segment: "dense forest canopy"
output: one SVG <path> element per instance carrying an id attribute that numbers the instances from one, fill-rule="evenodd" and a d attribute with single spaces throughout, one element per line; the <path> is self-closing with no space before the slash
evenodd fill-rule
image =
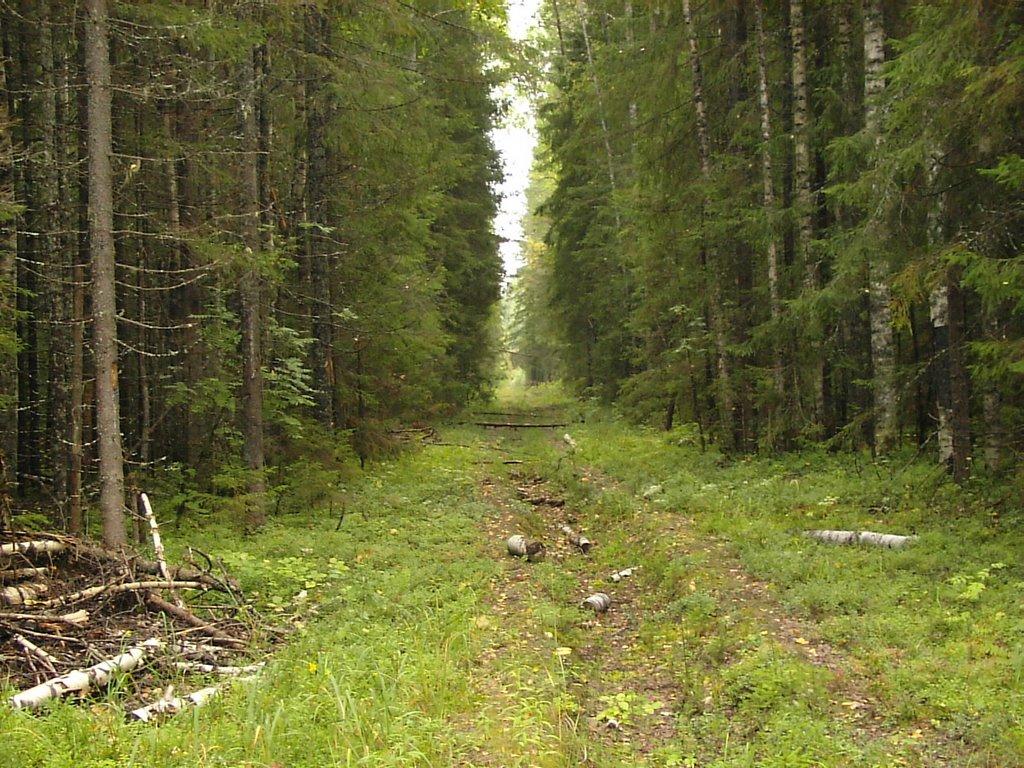
<path id="1" fill-rule="evenodd" d="M 543 156 L 537 174 L 539 216 L 515 290 L 520 307 L 511 338 L 524 368 L 538 381 L 562 375 L 584 394 L 614 401 L 635 418 L 663 423 L 689 422 L 727 451 L 771 450 L 824 441 L 834 448 L 872 447 L 878 454 L 914 442 L 964 479 L 975 467 L 997 472 L 1010 465 L 1024 438 L 1020 242 L 1024 229 L 1024 11 L 1019 3 L 952 0 L 830 0 L 719 0 L 673 3 L 626 0 L 547 0 L 544 9 L 547 86 L 541 105 Z"/>
<path id="2" fill-rule="evenodd" d="M 501 267 L 492 225 L 500 166 L 489 132 L 500 112 L 492 95 L 503 78 L 504 4 L 463 0 L 273 2 L 256 0 L 72 3 L 26 0 L 3 3 L 0 126 L 0 301 L 0 437 L 6 482 L 22 499 L 43 498 L 61 526 L 81 532 L 84 502 L 101 490 L 106 540 L 122 541 L 124 493 L 154 469 L 178 475 L 183 484 L 237 496 L 251 523 L 260 523 L 269 465 L 290 461 L 299 442 L 328 456 L 353 448 L 361 458 L 376 451 L 385 424 L 448 412 L 488 385 Z M 350 440 L 330 440 L 332 430 L 348 430 Z"/>

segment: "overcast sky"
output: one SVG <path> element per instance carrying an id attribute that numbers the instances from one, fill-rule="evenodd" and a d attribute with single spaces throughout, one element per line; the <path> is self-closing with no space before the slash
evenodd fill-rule
<path id="1" fill-rule="evenodd" d="M 495 129 L 492 135 L 503 162 L 505 179 L 497 188 L 503 197 L 495 223 L 496 232 L 508 241 L 502 244 L 501 253 L 507 276 L 513 276 L 521 265 L 521 242 L 523 235 L 523 219 L 527 211 L 526 192 L 536 141 L 534 117 L 527 100 L 514 94 L 511 110 L 501 126 Z M 510 35 L 515 39 L 522 39 L 537 21 L 540 0 L 507 0 Z"/>

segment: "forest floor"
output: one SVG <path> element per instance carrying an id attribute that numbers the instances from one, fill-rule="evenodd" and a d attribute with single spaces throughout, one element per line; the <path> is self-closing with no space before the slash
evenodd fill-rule
<path id="1" fill-rule="evenodd" d="M 102 768 L 130 766 L 635 766 L 1011 766 L 1024 764 L 1024 620 L 1021 521 L 977 492 L 953 488 L 921 461 L 874 464 L 861 457 L 805 454 L 778 459 L 730 459 L 700 448 L 685 427 L 669 433 L 641 430 L 591 413 L 547 390 L 508 394 L 490 420 L 571 422 L 565 429 L 519 429 L 454 426 L 395 460 L 371 466 L 349 490 L 342 521 L 329 508 L 279 516 L 260 535 L 244 538 L 232 526 L 211 521 L 167 535 L 173 547 L 189 542 L 220 554 L 263 608 L 297 629 L 256 681 L 239 683 L 215 702 L 157 726 L 126 723 L 115 690 L 82 704 L 59 704 L 40 717 L 0 707 L 0 766 Z M 898 551 L 823 545 L 798 535 L 805 528 L 852 528 L 921 535 L 915 546 Z M 533 564 L 507 556 L 505 540 L 517 532 L 545 542 L 546 558 Z M 593 592 L 607 592 L 613 607 L 600 616 L 579 606 Z M 596 542 L 587 556 L 566 542 L 564 524 Z M 633 574 L 614 583 L 610 574 L 628 568 Z"/>

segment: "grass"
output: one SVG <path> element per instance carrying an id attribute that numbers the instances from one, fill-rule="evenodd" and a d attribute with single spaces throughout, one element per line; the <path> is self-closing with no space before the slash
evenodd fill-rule
<path id="1" fill-rule="evenodd" d="M 175 545 L 187 541 L 222 556 L 268 611 L 294 611 L 296 594 L 306 591 L 305 627 L 277 653 L 265 672 L 253 683 L 236 685 L 222 699 L 156 727 L 126 723 L 114 696 L 96 699 L 92 707 L 59 702 L 41 717 L 0 707 L 0 766 L 94 768 L 160 766 L 450 766 L 472 752 L 481 727 L 466 728 L 484 704 L 471 674 L 482 648 L 504 630 L 495 622 L 481 630 L 477 618 L 489 609 L 483 604 L 503 563 L 482 545 L 476 526 L 488 509 L 475 499 L 478 470 L 461 449 L 436 447 L 376 467 L 351 493 L 345 524 L 335 533 L 336 519 L 324 510 L 275 518 L 260 535 L 242 539 L 234 526 L 213 520 L 199 530 L 186 528 L 170 537 Z M 543 706 L 526 719 L 519 705 L 507 707 L 511 723 L 507 738 L 542 732 Z"/>
<path id="2" fill-rule="evenodd" d="M 238 684 L 216 702 L 155 727 L 125 723 L 116 690 L 82 704 L 58 703 L 41 716 L 0 708 L 0 765 L 33 768 L 351 766 L 620 766 L 742 768 L 877 768 L 938 765 L 1024 766 L 1024 611 L 1020 599 L 1024 545 L 1017 516 L 990 501 L 995 490 L 981 485 L 960 489 L 942 482 L 929 464 L 906 457 L 879 465 L 859 456 L 807 453 L 785 457 L 732 460 L 700 449 L 685 426 L 669 434 L 636 428 L 567 401 L 554 386 L 505 392 L 502 408 L 588 417 L 562 431 L 447 429 L 444 442 L 371 467 L 346 487 L 346 517 L 339 531 L 334 511 L 315 507 L 276 516 L 258 536 L 243 537 L 235 525 L 215 515 L 167 534 L 178 553 L 187 542 L 222 556 L 267 613 L 300 614 L 299 629 L 254 682 Z M 542 475 L 597 546 L 588 558 L 569 556 L 529 566 L 503 556 L 503 536 L 516 531 L 557 539 L 557 524 L 547 514 L 515 499 L 512 470 Z M 921 535 L 916 546 L 900 551 L 822 545 L 798 535 L 805 528 L 861 528 Z M 614 595 L 613 614 L 596 621 L 577 606 L 580 598 L 598 589 Z M 609 583 L 611 571 L 641 565 L 632 580 Z M 526 460 L 524 467 L 501 464 L 510 455 Z M 564 430 L 577 442 L 573 451 L 560 437 Z M 663 490 L 643 499 L 652 484 Z"/>
<path id="3" fill-rule="evenodd" d="M 769 583 L 774 600 L 844 658 L 850 672 L 877 701 L 883 728 L 910 741 L 938 740 L 960 755 L 960 765 L 1024 765 L 1024 612 L 1019 595 L 1024 582 L 1024 546 L 1017 512 L 987 500 L 1001 497 L 982 484 L 962 489 L 943 481 L 930 464 L 905 457 L 890 464 L 874 464 L 861 456 L 808 453 L 776 459 L 727 460 L 713 453 L 701 453 L 685 428 L 669 434 L 642 430 L 610 420 L 590 421 L 572 431 L 579 445 L 577 462 L 606 472 L 632 498 L 654 483 L 665 488 L 648 506 L 648 520 L 665 519 L 661 529 L 670 528 L 674 517 L 689 517 L 698 538 L 718 537 L 751 575 Z M 797 765 L 801 762 L 771 762 L 766 755 L 784 749 L 791 734 L 810 748 L 834 722 L 822 684 L 836 686 L 829 678 L 792 691 L 777 683 L 803 680 L 806 670 L 800 660 L 775 655 L 757 641 L 729 649 L 719 678 L 733 714 L 757 722 L 754 742 L 771 736 L 773 746 L 753 763 L 745 763 L 751 743 L 723 765 Z M 821 545 L 798 535 L 806 528 L 849 528 L 920 534 L 920 542 L 903 551 Z M 686 620 L 701 622 L 725 609 L 710 596 L 686 598 L 676 606 Z M 808 765 L 840 765 L 853 758 L 855 750 L 835 743 Z M 714 581 L 715 563 L 690 563 L 690 567 Z M 911 751 L 887 748 L 897 761 L 914 760 Z"/>

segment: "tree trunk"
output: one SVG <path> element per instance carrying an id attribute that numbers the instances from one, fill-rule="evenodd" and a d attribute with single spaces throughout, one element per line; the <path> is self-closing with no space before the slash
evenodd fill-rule
<path id="1" fill-rule="evenodd" d="M 313 376 L 317 416 L 323 426 L 334 426 L 332 399 L 334 387 L 333 366 L 333 323 L 330 286 L 330 242 L 324 233 L 326 228 L 325 197 L 326 156 L 325 137 L 326 110 L 324 102 L 327 96 L 322 87 L 320 59 L 324 43 L 325 23 L 322 13 L 315 5 L 311 4 L 305 8 L 305 49 L 310 64 L 306 76 L 305 109 L 307 141 L 306 149 L 307 163 L 305 197 L 308 217 L 304 237 L 310 284 L 312 328 L 313 338 L 311 367 Z"/>
<path id="2" fill-rule="evenodd" d="M 782 315 L 781 293 L 779 281 L 779 248 L 775 222 L 776 210 L 773 163 L 771 149 L 772 127 L 767 71 L 763 0 L 753 0 L 757 53 L 758 88 L 762 145 L 761 149 L 764 210 L 769 223 L 767 253 L 767 262 L 770 316 L 777 325 Z M 786 398 L 783 369 L 784 369 L 783 351 L 781 341 L 774 344 L 773 380 L 778 406 L 783 408 Z"/>
<path id="3" fill-rule="evenodd" d="M 970 401 L 970 389 L 965 357 L 965 294 L 960 286 L 959 268 L 952 268 L 948 273 L 949 343 L 950 414 L 952 441 L 952 452 L 951 456 L 953 477 L 957 483 L 963 483 L 969 477 L 971 466 Z"/>
<path id="4" fill-rule="evenodd" d="M 88 112 L 89 225 L 93 303 L 93 340 L 96 377 L 96 421 L 99 457 L 100 503 L 104 542 L 111 547 L 126 544 L 124 517 L 124 478 L 118 383 L 118 351 L 117 342 L 113 216 L 111 93 L 107 0 L 85 0 L 85 46 L 86 73 L 89 95 Z"/>
<path id="5" fill-rule="evenodd" d="M 594 86 L 600 124 L 607 165 L 607 171 L 611 193 L 611 200 L 615 221 L 617 234 L 621 229 L 621 222 L 616 195 L 617 188 L 614 158 L 606 116 L 603 95 L 593 56 L 591 42 L 588 30 L 587 19 L 588 11 L 584 0 L 577 0 L 586 55 L 591 78 Z"/>
<path id="6" fill-rule="evenodd" d="M 250 502 L 246 523 L 253 528 L 262 525 L 265 519 L 262 496 L 265 491 L 263 431 L 262 315 L 261 298 L 262 290 L 259 260 L 261 250 L 258 163 L 259 140 L 256 109 L 257 101 L 257 77 L 254 56 L 251 52 L 246 59 L 241 92 L 241 107 L 244 148 L 243 187 L 243 238 L 247 263 L 241 279 L 240 293 L 241 303 L 241 336 L 243 365 L 242 404 L 243 458 L 250 473 L 249 492 L 257 497 Z"/>
<path id="7" fill-rule="evenodd" d="M 815 204 L 812 188 L 810 139 L 811 121 L 810 97 L 807 76 L 807 33 L 805 24 L 803 0 L 790 0 L 790 32 L 792 51 L 792 89 L 794 152 L 794 177 L 797 230 L 797 257 L 802 262 L 805 273 L 804 284 L 807 291 L 813 293 L 821 287 L 821 272 L 819 260 L 813 251 Z M 813 407 L 813 424 L 817 431 L 825 422 L 825 380 L 824 361 L 818 339 L 807 339 L 812 348 L 811 383 Z"/>
<path id="8" fill-rule="evenodd" d="M 891 290 L 889 284 L 889 271 L 884 255 L 873 254 L 869 257 L 868 274 L 868 289 L 870 309 L 870 335 L 874 404 L 874 427 L 873 434 L 875 450 L 884 453 L 893 447 L 897 439 L 896 355 L 891 312 Z M 877 143 L 880 139 L 880 111 L 878 101 L 885 87 L 883 74 L 885 37 L 881 0 L 865 0 L 863 12 L 865 65 L 864 70 L 865 128 Z M 873 243 L 885 241 L 880 222 L 871 222 L 869 226 Z"/>
<path id="9" fill-rule="evenodd" d="M 716 362 L 719 417 L 724 438 L 735 447 L 736 440 L 735 417 L 735 405 L 732 388 L 725 317 L 722 302 L 720 263 L 715 249 L 702 244 L 702 266 L 707 282 L 708 294 L 707 299 L 711 330 L 716 353 Z M 683 0 L 683 11 L 686 27 L 693 83 L 692 88 L 692 97 L 696 114 L 697 141 L 702 180 L 705 185 L 711 181 L 710 140 L 703 84 L 703 73 L 697 37 L 689 0 Z M 701 217 L 702 243 L 706 243 L 705 236 L 702 211 Z"/>

